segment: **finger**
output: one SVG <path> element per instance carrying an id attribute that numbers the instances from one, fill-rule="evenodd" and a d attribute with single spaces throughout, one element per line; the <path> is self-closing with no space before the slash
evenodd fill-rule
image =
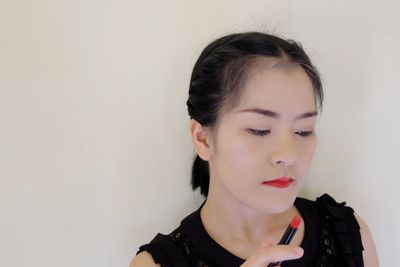
<path id="1" fill-rule="evenodd" d="M 284 245 L 279 245 L 275 246 L 271 246 L 260 249 L 259 251 L 248 259 L 246 261 L 241 267 L 265 267 L 268 263 L 278 262 L 295 259 L 302 257 L 303 253 L 303 249 L 299 247 Z"/>
<path id="2" fill-rule="evenodd" d="M 271 246 L 261 249 L 258 253 L 263 259 L 268 260 L 272 262 L 278 262 L 290 259 L 296 259 L 302 257 L 304 252 L 302 248 L 301 247 L 286 245 L 274 245 L 276 246 Z"/>

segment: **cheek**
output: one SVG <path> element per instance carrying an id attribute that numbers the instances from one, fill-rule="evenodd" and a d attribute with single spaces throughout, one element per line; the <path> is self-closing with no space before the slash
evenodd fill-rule
<path id="1" fill-rule="evenodd" d="M 303 163 L 304 168 L 308 170 L 308 168 L 310 165 L 312 161 L 314 156 L 317 143 L 316 137 L 313 137 L 307 142 L 302 145 L 300 151 L 302 151 L 302 155 L 301 156 Z"/>
<path id="2" fill-rule="evenodd" d="M 224 169 L 220 171 L 222 171 L 230 177 L 236 177 L 240 178 L 249 177 L 256 175 L 256 167 L 259 163 L 256 161 L 261 159 L 257 154 L 256 150 L 253 147 L 238 136 L 231 136 L 230 138 L 226 138 L 219 148 L 220 153 L 219 158 L 223 159 L 220 166 Z"/>

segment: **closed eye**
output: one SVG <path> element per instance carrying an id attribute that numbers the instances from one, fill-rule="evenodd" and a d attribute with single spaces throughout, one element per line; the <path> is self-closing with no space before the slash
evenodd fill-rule
<path id="1" fill-rule="evenodd" d="M 270 130 L 265 130 L 251 129 L 247 129 L 253 134 L 259 136 L 264 136 L 270 133 Z"/>
<path id="2" fill-rule="evenodd" d="M 295 133 L 303 137 L 307 137 L 311 135 L 312 133 L 312 131 L 299 131 L 301 132 L 297 132 Z"/>

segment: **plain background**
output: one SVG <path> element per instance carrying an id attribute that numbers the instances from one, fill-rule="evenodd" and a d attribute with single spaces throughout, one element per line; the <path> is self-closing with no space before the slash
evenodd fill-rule
<path id="1" fill-rule="evenodd" d="M 201 203 L 203 199 L 189 189 L 189 176 L 193 152 L 188 132 L 188 118 L 185 105 L 191 69 L 203 47 L 217 37 L 239 31 L 253 30 L 270 32 L 300 41 L 322 73 L 326 94 L 325 108 L 319 123 L 319 148 L 302 195 L 313 198 L 327 191 L 339 201 L 346 201 L 368 222 L 376 242 L 382 266 L 399 266 L 400 237 L 398 204 L 400 180 L 399 160 L 400 147 L 399 102 L 400 22 L 398 1 L 335 0 L 277 1 L 208 1 L 168 1 L 20 0 L 0 1 L 0 267 L 127 266 L 141 244 L 149 242 L 157 232 L 167 233 L 177 226 L 181 219 Z"/>

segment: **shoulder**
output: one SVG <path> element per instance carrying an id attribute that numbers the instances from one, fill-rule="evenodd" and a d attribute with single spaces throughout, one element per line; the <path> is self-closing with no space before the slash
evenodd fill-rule
<path id="1" fill-rule="evenodd" d="M 155 263 L 153 258 L 150 253 L 146 252 L 148 251 L 144 251 L 142 252 L 141 252 L 137 255 L 134 257 L 129 266 L 130 267 L 160 267 L 160 264 Z"/>
<path id="2" fill-rule="evenodd" d="M 360 227 L 360 230 L 363 247 L 364 247 L 363 256 L 365 267 L 375 267 L 379 266 L 378 259 L 378 257 L 375 245 L 373 240 L 372 235 L 366 222 L 356 213 L 355 212 L 355 216 L 357 220 Z"/>
<path id="3" fill-rule="evenodd" d="M 137 254 L 132 261 L 130 267 L 164 266 L 172 264 L 173 265 L 178 262 L 185 261 L 186 259 L 184 251 L 181 246 L 184 245 L 183 234 L 181 227 L 177 227 L 174 231 L 167 235 L 159 233 L 148 243 L 143 245 L 138 248 Z"/>
<path id="4" fill-rule="evenodd" d="M 322 222 L 330 224 L 331 233 L 333 234 L 339 246 L 339 249 L 346 257 L 350 254 L 356 255 L 356 254 L 360 255 L 360 262 L 364 262 L 364 267 L 379 267 L 376 249 L 368 226 L 364 220 L 355 212 L 353 208 L 346 205 L 346 202 L 337 202 L 334 198 L 327 194 L 323 194 L 322 196 L 318 197 L 314 203 L 320 217 L 322 217 Z"/>
<path id="5" fill-rule="evenodd" d="M 133 259 L 129 267 L 149 267 L 165 265 L 169 261 L 168 252 L 173 249 L 174 245 L 171 241 L 168 235 L 164 235 L 159 233 L 153 238 L 151 242 L 140 246 L 136 256 Z"/>

